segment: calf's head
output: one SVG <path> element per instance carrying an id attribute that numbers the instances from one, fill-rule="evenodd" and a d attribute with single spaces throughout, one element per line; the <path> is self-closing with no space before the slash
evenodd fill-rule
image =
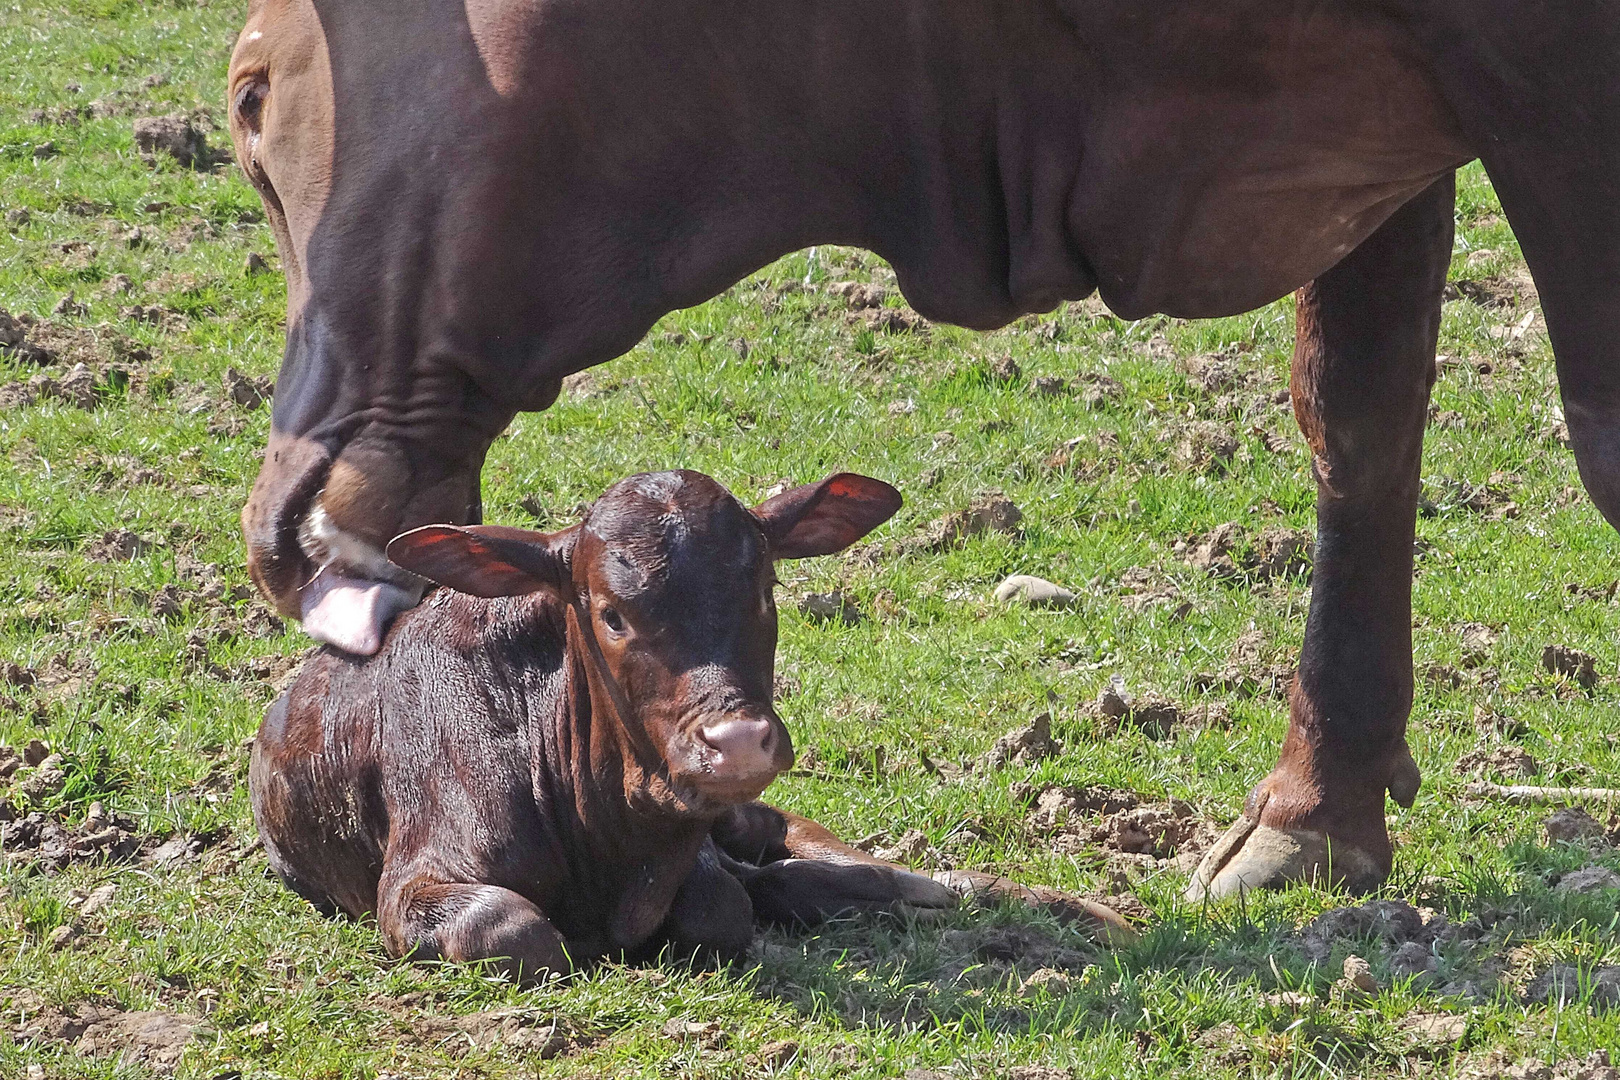
<path id="1" fill-rule="evenodd" d="M 714 480 L 698 472 L 674 471 L 633 476 L 616 484 L 592 505 L 580 524 L 550 535 L 497 526 L 427 526 L 400 535 L 387 546 L 390 560 L 413 573 L 475 596 L 496 597 L 550 590 L 568 607 L 570 647 L 579 650 L 591 693 L 592 739 L 600 732 L 614 742 L 612 759 L 624 765 L 626 796 L 639 807 L 700 814 L 756 798 L 794 759 L 789 735 L 771 704 L 777 626 L 774 561 L 827 554 L 843 549 L 892 516 L 902 503 L 899 493 L 881 481 L 846 473 L 788 491 L 748 510 Z"/>

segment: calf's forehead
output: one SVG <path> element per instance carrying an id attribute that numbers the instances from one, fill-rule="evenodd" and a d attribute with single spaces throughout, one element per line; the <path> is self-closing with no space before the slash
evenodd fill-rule
<path id="1" fill-rule="evenodd" d="M 768 546 L 758 522 L 725 488 L 703 474 L 680 471 L 633 476 L 615 485 L 591 507 L 584 524 L 586 585 L 601 588 L 624 600 L 649 604 L 699 609 L 756 591 L 759 576 L 769 558 Z"/>

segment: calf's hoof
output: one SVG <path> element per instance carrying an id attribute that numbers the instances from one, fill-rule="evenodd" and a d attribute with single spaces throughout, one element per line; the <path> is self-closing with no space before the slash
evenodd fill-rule
<path id="1" fill-rule="evenodd" d="M 1333 841 L 1325 832 L 1309 829 L 1284 829 L 1263 825 L 1246 815 L 1240 816 L 1202 860 L 1183 896 L 1190 901 L 1218 900 L 1256 889 L 1273 889 L 1311 881 L 1341 885 L 1352 893 L 1366 893 L 1384 882 L 1389 867 L 1370 854 L 1350 844 Z"/>
<path id="2" fill-rule="evenodd" d="M 811 925 L 865 911 L 932 909 L 952 908 L 959 902 L 958 894 L 928 877 L 897 867 L 865 863 L 838 864 L 808 859 L 790 859 L 774 862 L 750 872 L 744 882 L 758 919 L 774 925 Z"/>

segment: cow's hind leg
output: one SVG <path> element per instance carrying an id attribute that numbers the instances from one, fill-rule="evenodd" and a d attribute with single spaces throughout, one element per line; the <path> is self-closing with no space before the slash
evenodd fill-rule
<path id="1" fill-rule="evenodd" d="M 379 897 L 378 922 L 392 954 L 419 960 L 445 959 L 465 963 L 491 961 L 497 971 L 516 981 L 540 981 L 552 973 L 566 974 L 572 967 L 564 940 L 536 905 L 514 891 L 493 885 L 439 882 L 420 878 L 394 883 L 385 875 Z"/>
<path id="2" fill-rule="evenodd" d="M 1448 176 L 1411 201 L 1343 261 L 1300 293 L 1292 386 L 1296 415 L 1312 449 L 1318 489 L 1318 537 L 1306 634 L 1290 704 L 1290 724 L 1276 768 L 1252 791 L 1239 821 L 1205 858 L 1187 892 L 1192 900 L 1313 879 L 1364 892 L 1385 880 L 1392 866 L 1392 850 L 1385 822 L 1385 792 L 1409 807 L 1420 779 L 1404 739 L 1413 693 L 1410 590 L 1422 443 L 1440 319 L 1441 297 L 1453 243 L 1454 178 Z"/>

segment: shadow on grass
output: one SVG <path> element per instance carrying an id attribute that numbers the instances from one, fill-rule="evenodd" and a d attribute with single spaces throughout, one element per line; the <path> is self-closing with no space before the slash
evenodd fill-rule
<path id="1" fill-rule="evenodd" d="M 1292 1063 L 1308 1072 L 1446 1059 L 1489 1041 L 1494 1026 L 1523 1024 L 1527 1014 L 1548 1004 L 1547 973 L 1560 969 L 1572 974 L 1553 1011 L 1575 1010 L 1600 1018 L 1619 1002 L 1593 976 L 1597 958 L 1620 949 L 1615 895 L 1559 895 L 1546 880 L 1591 861 L 1580 851 L 1517 845 L 1510 856 L 1526 873 L 1514 886 L 1490 874 L 1397 881 L 1369 900 L 1309 889 L 1252 897 L 1248 903 L 1193 907 L 1180 904 L 1169 889 L 1151 899 L 1156 918 L 1130 947 L 1108 948 L 1045 915 L 1016 907 L 965 909 L 934 919 L 881 916 L 848 920 L 797 933 L 770 930 L 757 940 L 750 977 L 758 994 L 789 1003 L 804 1015 L 850 1027 L 949 1036 L 1004 1035 L 1121 1043 L 1163 1063 L 1213 1059 L 1233 1067 Z M 1345 979 L 1345 959 L 1364 958 L 1379 990 L 1359 991 Z"/>

